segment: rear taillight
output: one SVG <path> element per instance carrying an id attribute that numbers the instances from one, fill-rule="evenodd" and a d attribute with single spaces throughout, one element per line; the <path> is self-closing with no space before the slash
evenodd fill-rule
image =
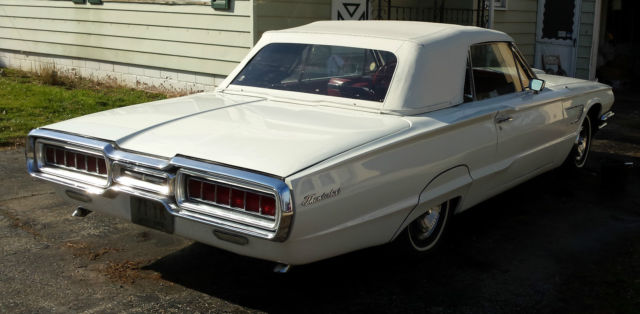
<path id="1" fill-rule="evenodd" d="M 46 164 L 62 167 L 92 174 L 107 175 L 107 164 L 105 158 L 60 147 L 46 145 L 44 150 L 45 160 Z"/>
<path id="2" fill-rule="evenodd" d="M 209 203 L 216 205 L 272 217 L 276 216 L 276 201 L 274 196 L 234 187 L 191 177 L 187 178 L 187 195 L 189 199 L 200 202 Z"/>
<path id="3" fill-rule="evenodd" d="M 269 216 L 274 216 L 276 211 L 276 208 L 275 199 L 271 198 L 262 198 L 262 213 Z"/>

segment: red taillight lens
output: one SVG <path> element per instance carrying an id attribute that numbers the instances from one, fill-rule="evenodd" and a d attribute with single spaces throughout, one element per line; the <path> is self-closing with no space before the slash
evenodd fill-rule
<path id="1" fill-rule="evenodd" d="M 217 191 L 216 195 L 217 195 L 216 203 L 224 205 L 229 205 L 230 203 L 230 188 L 218 185 L 217 187 Z"/>
<path id="2" fill-rule="evenodd" d="M 46 162 L 51 163 L 55 163 L 55 149 L 51 147 L 46 147 L 45 153 L 46 161 Z"/>
<path id="3" fill-rule="evenodd" d="M 249 192 L 246 192 L 246 199 L 245 210 L 253 212 L 259 213 L 260 209 L 260 195 Z"/>
<path id="4" fill-rule="evenodd" d="M 208 183 L 203 183 L 202 192 L 202 199 L 207 200 L 205 201 L 215 202 L 215 197 L 216 187 L 214 184 Z"/>
<path id="5" fill-rule="evenodd" d="M 202 182 L 197 180 L 189 179 L 188 182 L 188 194 L 190 198 L 202 198 Z"/>
<path id="6" fill-rule="evenodd" d="M 265 196 L 261 196 L 261 204 L 262 214 L 270 216 L 275 216 L 276 210 L 276 206 L 275 199 L 272 197 Z"/>
<path id="7" fill-rule="evenodd" d="M 45 163 L 74 169 L 94 174 L 97 174 L 105 176 L 108 174 L 108 167 L 107 160 L 103 157 L 98 157 L 86 153 L 75 151 L 70 149 L 46 145 L 44 147 L 44 152 Z"/>
<path id="8" fill-rule="evenodd" d="M 245 192 L 241 190 L 233 189 L 231 191 L 231 206 L 236 208 L 240 208 L 244 209 L 244 203 L 245 205 L 244 198 Z"/>
<path id="9" fill-rule="evenodd" d="M 60 165 L 64 165 L 64 150 L 60 149 L 55 149 L 55 164 Z"/>
<path id="10" fill-rule="evenodd" d="M 97 158 L 92 156 L 87 156 L 87 171 L 89 172 L 96 173 L 97 171 Z"/>
<path id="11" fill-rule="evenodd" d="M 106 161 L 103 159 L 98 159 L 98 173 L 101 174 L 107 174 L 107 172 Z"/>
<path id="12" fill-rule="evenodd" d="M 81 154 L 77 153 L 79 154 L 76 154 L 76 168 L 80 170 L 86 170 L 85 155 Z"/>
<path id="13" fill-rule="evenodd" d="M 186 184 L 186 196 L 190 199 L 199 202 L 213 203 L 225 207 L 230 207 L 234 210 L 242 210 L 266 216 L 270 216 L 274 217 L 276 214 L 276 198 L 272 196 L 263 195 L 246 190 L 242 188 L 234 188 L 203 179 L 197 179 L 194 177 L 187 177 Z"/>
<path id="14" fill-rule="evenodd" d="M 70 167 L 76 167 L 75 158 L 75 156 L 76 154 L 70 151 L 66 151 L 65 154 L 66 157 L 65 162 L 65 166 Z"/>

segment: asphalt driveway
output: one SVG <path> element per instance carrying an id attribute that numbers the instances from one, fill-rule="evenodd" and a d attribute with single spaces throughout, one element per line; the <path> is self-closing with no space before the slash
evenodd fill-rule
<path id="1" fill-rule="evenodd" d="M 83 218 L 71 218 L 72 207 L 53 194 L 51 185 L 27 177 L 22 150 L 0 150 L 0 312 L 306 312 L 348 312 L 511 313 L 524 312 L 640 313 L 640 104 L 634 95 L 617 95 L 615 120 L 599 134 L 587 170 L 574 173 L 554 171 L 538 177 L 457 216 L 441 250 L 435 254 L 412 259 L 398 254 L 389 246 L 368 249 L 309 265 L 292 268 L 289 274 L 271 274 L 272 263 L 243 257 L 96 213 Z"/>

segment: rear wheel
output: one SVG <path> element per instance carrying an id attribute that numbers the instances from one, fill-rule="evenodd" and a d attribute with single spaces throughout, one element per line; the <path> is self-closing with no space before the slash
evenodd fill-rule
<path id="1" fill-rule="evenodd" d="M 445 202 L 429 209 L 425 213 L 410 223 L 405 232 L 411 246 L 413 250 L 421 252 L 431 250 L 439 243 L 450 216 L 450 201 Z"/>

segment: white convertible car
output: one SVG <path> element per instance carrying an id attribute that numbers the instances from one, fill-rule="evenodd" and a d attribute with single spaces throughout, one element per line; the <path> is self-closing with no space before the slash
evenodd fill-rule
<path id="1" fill-rule="evenodd" d="M 511 37 L 501 32 L 473 27 L 427 23 L 390 21 L 316 22 L 305 26 L 267 33 L 216 91 L 104 111 L 31 130 L 26 149 L 27 169 L 32 176 L 56 183 L 62 196 L 79 207 L 73 214 L 81 217 L 93 210 L 117 216 L 145 226 L 175 234 L 243 255 L 274 261 L 281 266 L 309 263 L 359 249 L 387 243 L 398 238 L 417 251 L 431 250 L 439 241 L 451 216 L 537 175 L 562 165 L 584 167 L 593 135 L 612 114 L 613 92 L 607 85 L 576 79 L 545 75 L 531 69 L 516 48 Z"/>

